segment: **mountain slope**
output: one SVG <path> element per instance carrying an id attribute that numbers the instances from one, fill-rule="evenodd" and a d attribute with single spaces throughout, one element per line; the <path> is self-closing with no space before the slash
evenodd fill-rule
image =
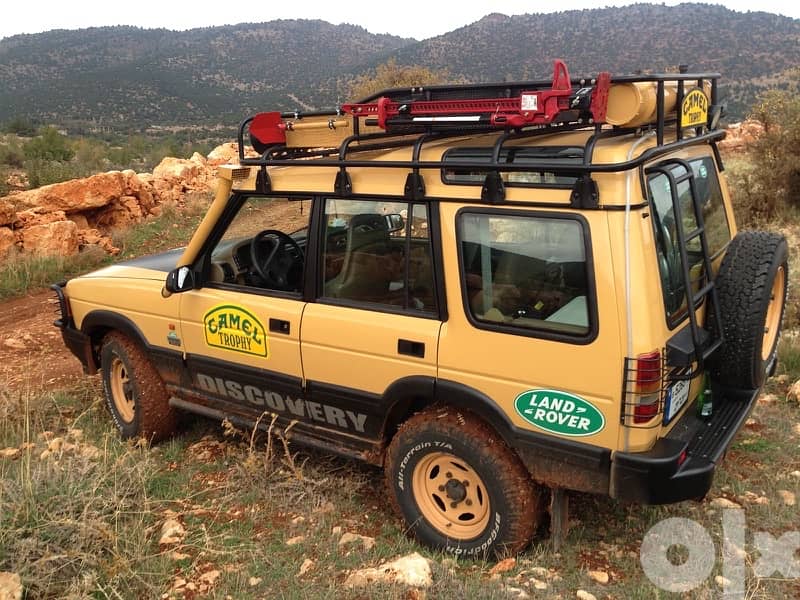
<path id="1" fill-rule="evenodd" d="M 287 20 L 264 23 L 197 29 L 181 32 L 120 27 L 109 27 L 18 36 L 0 41 L 0 121 L 22 113 L 57 123 L 76 121 L 100 124 L 129 123 L 133 124 L 208 123 L 238 121 L 244 113 L 267 105 L 286 109 L 298 107 L 290 93 L 310 105 L 336 98 L 335 82 L 340 73 L 410 42 L 397 37 L 371 34 L 362 28 L 349 25 L 335 26 L 322 21 Z"/>
<path id="2" fill-rule="evenodd" d="M 550 78 L 553 58 L 565 59 L 573 75 L 591 75 L 607 69 L 614 74 L 630 73 L 639 70 L 663 71 L 688 63 L 693 70 L 713 71 L 722 73 L 729 109 L 739 115 L 750 106 L 765 78 L 786 82 L 790 70 L 800 65 L 800 20 L 761 12 L 738 13 L 717 5 L 683 4 L 673 7 L 639 4 L 621 8 L 610 8 L 516 16 L 490 15 L 474 24 L 396 51 L 398 62 L 447 69 L 452 73 L 483 81 Z"/>
<path id="3" fill-rule="evenodd" d="M 305 20 L 288 20 L 198 29 L 183 32 L 114 27 L 15 36 L 0 41 L 0 122 L 22 115 L 73 129 L 98 126 L 130 130 L 152 125 L 235 125 L 247 114 L 260 110 L 286 110 L 331 107 L 345 100 L 346 82 L 392 57 L 400 64 L 416 64 L 448 72 L 453 79 L 476 81 L 550 78 L 553 58 L 565 58 L 573 75 L 592 75 L 603 69 L 619 75 L 641 69 L 658 71 L 686 63 L 694 69 L 720 71 L 723 76 L 723 95 L 733 119 L 742 116 L 765 86 L 786 86 L 797 80 L 796 66 L 800 64 L 800 20 L 760 12 L 738 13 L 719 6 L 686 3 L 675 7 L 639 4 L 630 6 L 511 17 L 495 14 L 444 35 L 420 42 L 386 35 L 374 35 L 360 27 Z"/>

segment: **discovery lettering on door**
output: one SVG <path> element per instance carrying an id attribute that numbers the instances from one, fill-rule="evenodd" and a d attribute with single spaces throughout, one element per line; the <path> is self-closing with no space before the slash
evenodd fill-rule
<path id="1" fill-rule="evenodd" d="M 297 418 L 325 423 L 338 428 L 364 433 L 367 415 L 329 405 L 297 398 L 259 387 L 201 373 L 197 373 L 195 377 L 197 387 L 205 392 L 238 401 L 245 402 L 254 407 Z"/>

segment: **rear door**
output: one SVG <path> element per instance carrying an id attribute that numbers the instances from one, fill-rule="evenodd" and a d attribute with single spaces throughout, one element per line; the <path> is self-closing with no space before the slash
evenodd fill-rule
<path id="1" fill-rule="evenodd" d="M 457 382 L 484 393 L 518 429 L 606 447 L 615 446 L 619 420 L 620 362 L 613 275 L 605 214 L 600 211 L 587 211 L 585 215 L 562 211 L 499 209 L 486 206 L 466 207 L 458 210 L 452 205 L 442 206 L 442 220 L 453 224 L 442 229 L 454 233 L 443 240 L 446 253 L 459 256 L 459 270 L 447 273 L 448 298 L 451 309 L 440 339 L 439 378 Z"/>

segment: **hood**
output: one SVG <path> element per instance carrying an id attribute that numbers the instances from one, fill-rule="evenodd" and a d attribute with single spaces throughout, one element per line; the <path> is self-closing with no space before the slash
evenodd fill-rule
<path id="1" fill-rule="evenodd" d="M 161 253 L 137 258 L 120 262 L 85 275 L 82 277 L 103 277 L 164 280 L 165 274 L 175 268 L 179 259 L 184 252 L 184 248 L 178 248 Z"/>
<path id="2" fill-rule="evenodd" d="M 178 260 L 183 253 L 185 248 L 178 248 L 161 253 L 137 258 L 115 264 L 118 266 L 127 267 L 133 267 L 158 271 L 166 273 L 175 268 Z"/>

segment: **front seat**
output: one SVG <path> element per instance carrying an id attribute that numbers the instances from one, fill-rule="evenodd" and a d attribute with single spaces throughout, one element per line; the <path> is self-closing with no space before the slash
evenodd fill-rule
<path id="1" fill-rule="evenodd" d="M 391 272 L 384 263 L 389 253 L 389 233 L 386 219 L 380 214 L 356 214 L 351 218 L 348 228 L 345 252 L 341 272 L 325 284 L 325 292 L 327 296 L 337 298 L 379 302 L 388 295 Z"/>

